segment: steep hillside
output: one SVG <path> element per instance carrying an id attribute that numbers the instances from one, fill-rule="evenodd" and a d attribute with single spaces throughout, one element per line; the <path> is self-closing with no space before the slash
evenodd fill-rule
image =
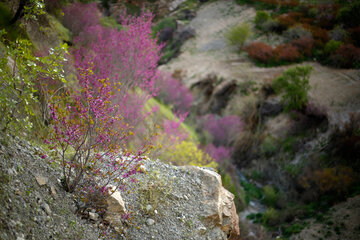
<path id="1" fill-rule="evenodd" d="M 356 227 L 359 223 L 356 214 L 345 217 L 343 222 L 335 221 L 339 213 L 346 210 L 345 204 L 334 205 L 360 193 L 356 186 L 359 182 L 358 173 L 359 152 L 355 150 L 359 140 L 356 132 L 359 126 L 350 113 L 359 113 L 360 75 L 359 69 L 336 69 L 313 62 L 308 58 L 302 63 L 290 63 L 280 66 L 264 66 L 252 60 L 244 50 L 253 42 L 262 41 L 272 46 L 280 45 L 285 39 L 277 33 L 261 32 L 254 22 L 258 12 L 265 11 L 271 16 L 277 16 L 278 12 L 286 17 L 286 12 L 297 11 L 302 8 L 271 8 L 271 2 L 237 1 L 219 1 L 207 2 L 198 9 L 195 16 L 186 27 L 194 30 L 196 34 L 183 45 L 178 56 L 159 68 L 171 72 L 192 89 L 195 100 L 191 114 L 195 115 L 190 122 L 198 124 L 198 131 L 205 143 L 212 142 L 219 147 L 216 138 L 208 138 L 210 129 L 201 127 L 203 119 L 210 115 L 218 119 L 223 119 L 227 116 L 239 116 L 244 123 L 242 131 L 232 133 L 230 143 L 219 144 L 232 150 L 231 161 L 225 161 L 222 166 L 232 177 L 233 188 L 239 181 L 246 194 L 239 190 L 237 194 L 239 205 L 243 239 L 262 239 L 287 238 L 296 233 L 291 239 L 316 239 L 336 237 L 344 230 L 347 239 L 355 239 L 360 235 Z M 309 76 L 308 105 L 302 110 L 284 111 L 285 104 L 282 95 L 274 90 L 274 80 L 287 70 L 296 66 L 311 66 L 313 70 Z M 232 46 L 227 43 L 226 34 L 230 29 L 245 23 L 250 23 L 252 33 L 245 43 L 245 47 Z M 339 224 L 349 226 L 335 230 Z M 356 213 L 357 208 L 355 204 L 350 211 Z M 352 143 L 346 140 L 345 135 L 352 139 Z M 343 151 L 350 151 L 351 155 L 346 155 Z M 343 190 L 336 189 L 341 185 Z M 348 201 L 356 201 L 356 197 Z M 344 135 L 342 131 L 349 133 Z"/>

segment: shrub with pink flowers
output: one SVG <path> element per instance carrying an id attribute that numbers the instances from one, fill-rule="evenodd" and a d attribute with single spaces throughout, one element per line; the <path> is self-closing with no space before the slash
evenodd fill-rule
<path id="1" fill-rule="evenodd" d="M 223 163 L 231 159 L 231 152 L 229 148 L 224 146 L 221 146 L 217 147 L 212 144 L 208 144 L 205 148 L 205 152 L 209 154 L 217 163 Z"/>
<path id="2" fill-rule="evenodd" d="M 94 73 L 89 80 L 91 86 L 97 88 L 99 87 L 98 79 L 108 79 L 113 83 L 122 82 L 122 87 L 117 93 L 113 95 L 111 101 L 120 105 L 120 110 L 125 122 L 135 125 L 143 119 L 142 113 L 142 109 L 147 99 L 155 94 L 155 80 L 158 76 L 157 68 L 157 64 L 160 58 L 160 52 L 161 46 L 157 45 L 156 40 L 151 37 L 151 30 L 153 15 L 148 12 L 143 12 L 138 17 L 125 15 L 121 17 L 122 30 L 119 30 L 105 27 L 100 24 L 99 19 L 99 12 L 95 4 L 83 4 L 77 3 L 69 6 L 64 9 L 64 24 L 74 32 L 74 47 L 72 51 L 75 61 L 75 65 L 77 69 L 86 69 L 91 67 Z"/>
<path id="3" fill-rule="evenodd" d="M 166 104 L 173 105 L 173 110 L 178 113 L 183 114 L 189 112 L 191 106 L 193 102 L 193 96 L 189 89 L 184 85 L 183 85 L 181 81 L 176 79 L 168 74 L 162 72 L 160 76 L 157 81 L 158 91 L 157 97 L 166 103 Z"/>
<path id="4" fill-rule="evenodd" d="M 123 118 L 119 114 L 119 105 L 113 104 L 111 100 L 114 90 L 118 90 L 118 86 L 111 84 L 109 80 L 105 79 L 99 79 L 98 82 L 100 86 L 96 89 L 91 87 L 89 79 L 92 74 L 92 70 L 88 69 L 80 74 L 83 85 L 80 92 L 65 92 L 59 95 L 53 95 L 50 102 L 50 111 L 52 119 L 51 130 L 48 138 L 44 140 L 56 154 L 55 160 L 62 166 L 64 188 L 70 192 L 88 187 L 86 183 L 97 181 L 95 188 L 107 193 L 109 183 L 117 183 L 118 188 L 124 188 L 124 180 L 137 173 L 141 164 L 142 154 L 153 146 L 145 145 L 142 150 L 132 154 L 123 148 L 122 141 L 134 133 L 125 130 L 121 127 Z"/>
<path id="5" fill-rule="evenodd" d="M 223 117 L 215 115 L 206 115 L 200 119 L 200 125 L 208 132 L 212 135 L 213 139 L 213 143 L 217 146 L 223 145 L 224 146 L 229 145 L 231 141 L 235 136 L 241 132 L 243 127 L 243 123 L 239 117 L 234 115 L 225 116 Z"/>

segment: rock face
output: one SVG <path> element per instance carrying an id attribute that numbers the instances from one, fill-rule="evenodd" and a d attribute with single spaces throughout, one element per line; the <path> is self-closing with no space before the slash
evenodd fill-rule
<path id="1" fill-rule="evenodd" d="M 240 234 L 239 225 L 239 220 L 236 212 L 236 208 L 234 202 L 234 195 L 224 188 L 222 184 L 220 175 L 213 171 L 207 169 L 203 169 L 198 167 L 186 167 L 190 170 L 198 173 L 201 183 L 202 195 L 204 200 L 202 202 L 204 209 L 203 216 L 206 220 L 219 226 L 222 231 L 231 239 L 235 239 Z"/>
<path id="2" fill-rule="evenodd" d="M 215 74 L 210 74 L 192 86 L 196 100 L 195 99 L 195 104 L 198 109 L 198 113 L 202 115 L 209 113 L 220 114 L 222 110 L 226 107 L 231 97 L 235 92 L 237 88 L 237 84 L 231 80 L 227 80 L 219 79 Z"/>
<path id="3" fill-rule="evenodd" d="M 139 181 L 134 191 L 129 194 L 121 193 L 126 206 L 132 206 L 134 220 L 134 226 L 130 225 L 126 230 L 129 239 L 166 239 L 170 240 L 185 239 L 223 240 L 228 239 L 238 239 L 239 235 L 239 221 L 234 202 L 234 196 L 222 186 L 220 175 L 210 169 L 191 166 L 177 167 L 158 162 L 147 160 L 144 164 L 148 171 L 147 174 L 141 174 L 137 177 Z M 120 219 L 120 215 L 126 211 L 119 206 L 115 208 L 109 208 L 106 215 L 111 216 L 115 219 Z M 118 224 L 113 227 L 119 227 L 119 222 L 110 222 L 110 224 Z"/>
<path id="4" fill-rule="evenodd" d="M 122 223 L 121 218 L 122 220 L 122 215 L 126 213 L 126 209 L 125 204 L 123 200 L 119 191 L 115 191 L 112 195 L 108 197 L 107 202 L 107 211 L 105 215 L 105 219 L 115 228 L 120 228 L 122 227 Z"/>

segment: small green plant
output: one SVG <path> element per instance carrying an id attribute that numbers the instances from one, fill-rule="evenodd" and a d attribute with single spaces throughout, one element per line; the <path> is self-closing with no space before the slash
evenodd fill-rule
<path id="1" fill-rule="evenodd" d="M 263 196 L 262 190 L 261 189 L 257 187 L 253 184 L 249 182 L 241 181 L 241 185 L 242 185 L 246 193 L 245 200 L 247 205 L 250 201 L 252 199 L 261 199 Z"/>
<path id="2" fill-rule="evenodd" d="M 246 41 L 252 34 L 251 28 L 250 24 L 246 23 L 244 23 L 242 24 L 236 25 L 236 26 L 232 28 L 227 32 L 224 35 L 230 45 L 232 45 L 242 48 L 242 47 Z"/>
<path id="3" fill-rule="evenodd" d="M 296 66 L 298 67 L 291 68 L 286 71 L 280 76 L 273 81 L 273 87 L 276 93 L 283 92 L 282 101 L 285 106 L 285 111 L 296 110 L 303 110 L 308 102 L 308 92 L 311 88 L 309 83 L 309 79 L 311 72 L 313 68 L 310 66 Z"/>
<path id="4" fill-rule="evenodd" d="M 306 226 L 306 224 L 302 224 L 296 223 L 288 227 L 283 227 L 281 228 L 283 233 L 284 238 L 285 237 L 289 237 L 293 234 L 300 233 Z"/>
<path id="5" fill-rule="evenodd" d="M 279 147 L 277 139 L 271 136 L 267 136 L 261 145 L 261 151 L 262 155 L 266 157 L 270 157 L 272 156 L 278 151 Z"/>
<path id="6" fill-rule="evenodd" d="M 281 215 L 278 211 L 273 208 L 268 208 L 262 216 L 262 223 L 266 226 L 274 226 L 281 222 Z"/>
<path id="7" fill-rule="evenodd" d="M 263 194 L 264 198 L 263 198 L 262 202 L 268 206 L 274 207 L 276 206 L 278 201 L 280 197 L 279 193 L 275 190 L 275 188 L 269 185 L 267 185 L 263 187 Z"/>
<path id="8" fill-rule="evenodd" d="M 343 46 L 343 43 L 341 41 L 329 40 L 331 41 L 327 42 L 324 48 L 324 52 L 327 54 L 331 54 L 336 52 L 336 50 L 342 46 Z"/>
<path id="9" fill-rule="evenodd" d="M 254 21 L 256 27 L 260 29 L 264 23 L 271 19 L 270 15 L 265 11 L 257 11 L 256 14 Z"/>
<path id="10" fill-rule="evenodd" d="M 166 28 L 170 28 L 174 30 L 176 29 L 176 23 L 175 19 L 171 17 L 168 17 L 163 19 L 152 28 L 152 33 L 153 37 L 157 37 L 155 36 L 162 30 Z"/>

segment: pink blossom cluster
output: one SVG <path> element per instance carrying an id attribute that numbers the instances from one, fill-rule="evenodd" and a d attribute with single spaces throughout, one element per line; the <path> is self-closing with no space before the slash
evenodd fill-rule
<path id="1" fill-rule="evenodd" d="M 223 163 L 224 161 L 232 159 L 231 158 L 231 149 L 227 147 L 223 146 L 221 146 L 217 147 L 212 144 L 208 144 L 205 148 L 205 152 L 209 154 L 215 161 L 219 163 Z"/>
<path id="2" fill-rule="evenodd" d="M 83 82 L 83 86 L 79 92 L 67 92 L 52 98 L 50 104 L 50 112 L 52 119 L 52 129 L 45 143 L 55 150 L 63 168 L 64 181 L 66 189 L 71 192 L 86 184 L 85 177 L 92 180 L 101 179 L 100 183 L 103 184 L 100 188 L 106 188 L 109 182 L 117 182 L 121 187 L 123 184 L 123 180 L 137 173 L 142 159 L 141 155 L 147 150 L 147 146 L 137 154 L 133 155 L 123 149 L 121 143 L 132 133 L 125 130 L 121 130 L 117 126 L 121 125 L 122 118 L 118 113 L 119 105 L 114 105 L 111 101 L 114 87 L 111 87 L 111 83 L 105 79 L 98 80 L 100 84 L 98 88 L 93 88 L 90 83 L 91 69 L 87 71 L 83 71 L 79 76 Z M 127 157 L 127 161 L 123 161 L 117 157 L 120 155 Z M 65 156 L 70 152 L 72 152 L 70 157 Z"/>
<path id="3" fill-rule="evenodd" d="M 113 96 L 111 100 L 115 103 L 120 105 L 120 110 L 125 121 L 134 125 L 143 119 L 142 113 L 142 109 L 147 99 L 156 94 L 155 80 L 158 76 L 157 68 L 157 64 L 160 58 L 160 54 L 161 46 L 157 45 L 156 40 L 151 37 L 151 30 L 153 15 L 148 12 L 144 12 L 137 17 L 125 15 L 121 17 L 121 30 L 105 27 L 100 24 L 99 12 L 95 4 L 83 4 L 77 3 L 69 6 L 64 9 L 64 22 L 74 33 L 74 47 L 72 53 L 75 60 L 75 65 L 77 69 L 86 69 L 92 66 L 94 73 L 90 79 L 90 83 L 94 88 L 99 86 L 97 79 L 104 79 L 108 78 L 113 83 L 121 83 L 122 86 L 118 93 Z"/>
<path id="4" fill-rule="evenodd" d="M 233 137 L 237 134 L 242 131 L 243 123 L 239 117 L 234 115 L 230 115 L 222 117 L 221 116 L 209 114 L 200 118 L 200 124 L 206 131 L 210 133 L 213 138 L 213 143 L 217 146 L 228 146 L 233 139 Z"/>
<path id="5" fill-rule="evenodd" d="M 163 73 L 162 72 L 157 81 L 158 91 L 157 97 L 163 101 L 167 104 L 173 105 L 174 111 L 183 114 L 189 112 L 189 111 L 194 99 L 192 94 L 188 88 L 180 81 L 174 78 L 170 74 Z"/>

